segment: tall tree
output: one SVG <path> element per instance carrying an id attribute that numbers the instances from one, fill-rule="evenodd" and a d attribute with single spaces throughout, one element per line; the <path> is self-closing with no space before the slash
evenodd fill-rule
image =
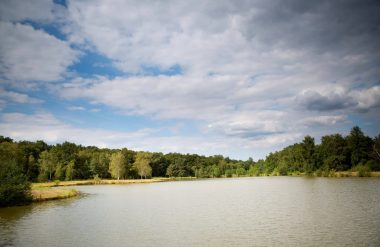
<path id="1" fill-rule="evenodd" d="M 40 167 L 40 180 L 45 180 L 47 175 L 48 180 L 51 180 L 52 178 L 53 172 L 54 174 L 56 164 L 56 160 L 53 154 L 49 151 L 44 150 L 40 155 L 39 163 Z"/>
<path id="2" fill-rule="evenodd" d="M 150 161 L 152 157 L 153 156 L 149 153 L 143 152 L 139 152 L 138 154 L 137 152 L 136 158 L 134 164 L 134 166 L 136 169 L 141 178 L 144 177 L 144 178 L 149 177 L 152 175 L 152 169 L 150 165 Z"/>
<path id="3" fill-rule="evenodd" d="M 311 174 L 315 167 L 314 166 L 314 157 L 315 147 L 314 138 L 313 138 L 310 136 L 305 136 L 303 142 L 301 143 L 302 149 L 302 155 L 304 163 L 304 170 L 306 173 L 307 174 Z"/>
<path id="4" fill-rule="evenodd" d="M 364 134 L 361 129 L 357 126 L 356 126 L 351 129 L 350 134 L 347 138 L 348 147 L 349 147 L 351 154 L 351 162 L 352 166 L 358 165 L 360 162 L 365 163 L 368 159 L 369 154 L 371 151 L 373 147 L 372 146 L 372 139 L 364 135 Z"/>
<path id="5" fill-rule="evenodd" d="M 124 177 L 126 171 L 125 166 L 125 161 L 126 163 L 125 157 L 120 150 L 119 152 L 113 153 L 111 156 L 109 170 L 113 178 L 117 178 L 119 181 L 120 177 Z"/>
<path id="6" fill-rule="evenodd" d="M 27 180 L 26 176 L 23 172 L 22 166 L 23 162 L 22 153 L 16 143 L 5 141 L 0 143 L 0 207 L 5 206 L 9 206 L 23 204 L 29 202 L 31 199 L 30 188 L 30 184 Z"/>
<path id="7" fill-rule="evenodd" d="M 339 134 L 323 136 L 319 149 L 323 164 L 326 168 L 338 170 L 345 170 L 349 169 L 349 164 L 350 160 L 349 155 L 349 151 L 347 147 L 347 143 L 345 139 Z"/>

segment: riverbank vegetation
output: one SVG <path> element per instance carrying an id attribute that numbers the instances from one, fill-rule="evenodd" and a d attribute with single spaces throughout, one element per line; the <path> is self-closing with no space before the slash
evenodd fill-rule
<path id="1" fill-rule="evenodd" d="M 72 197 L 77 196 L 79 192 L 75 189 L 52 189 L 48 187 L 32 187 L 31 193 L 32 197 L 32 201 L 37 202 L 50 200 L 54 200 L 68 198 Z"/>
<path id="2" fill-rule="evenodd" d="M 235 160 L 221 155 L 205 156 L 194 154 L 143 152 L 134 151 L 126 148 L 118 149 L 99 148 L 94 146 L 86 147 L 69 142 L 53 145 L 49 145 L 42 141 L 21 141 L 17 142 L 7 137 L 0 137 L 0 201 L 2 206 L 7 205 L 25 203 L 31 201 L 30 182 L 65 181 L 80 180 L 87 180 L 83 183 L 93 183 L 92 181 L 107 181 L 161 177 L 171 178 L 178 177 L 194 177 L 201 178 L 251 176 L 277 176 L 288 175 L 297 176 L 301 175 L 312 176 L 364 176 L 377 175 L 372 171 L 380 171 L 380 134 L 374 138 L 365 135 L 359 127 L 354 127 L 346 137 L 338 134 L 322 136 L 320 144 L 316 144 L 314 138 L 306 135 L 302 142 L 291 145 L 279 151 L 270 154 L 265 158 L 256 162 L 251 159 L 245 160 Z"/>

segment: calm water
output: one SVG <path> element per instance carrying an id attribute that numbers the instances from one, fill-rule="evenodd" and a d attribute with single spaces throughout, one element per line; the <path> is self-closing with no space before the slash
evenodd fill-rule
<path id="1" fill-rule="evenodd" d="M 224 179 L 128 185 L 116 185 L 82 186 L 77 188 L 87 194 L 83 197 L 32 205 L 33 206 L 0 209 L 0 246 L 226 246 L 380 246 L 380 179 L 372 178 L 347 178 L 341 179 L 321 178 L 267 177 L 263 178 Z"/>

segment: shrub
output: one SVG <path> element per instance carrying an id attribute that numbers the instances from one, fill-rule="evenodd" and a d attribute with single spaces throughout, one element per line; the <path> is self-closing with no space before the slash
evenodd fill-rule
<path id="1" fill-rule="evenodd" d="M 17 205 L 21 205 L 29 203 L 32 199 L 31 192 L 31 184 L 27 181 L 27 177 L 22 173 L 21 169 L 17 166 L 15 161 L 10 160 L 6 161 L 2 160 L 0 164 L 0 207 Z"/>
<path id="2" fill-rule="evenodd" d="M 315 171 L 315 176 L 320 177 L 322 176 L 322 171 L 323 170 L 319 169 Z"/>
<path id="3" fill-rule="evenodd" d="M 353 169 L 358 173 L 359 178 L 360 177 L 370 177 L 371 175 L 371 171 L 369 167 L 365 165 L 361 164 L 360 164 L 358 165 Z"/>
<path id="4" fill-rule="evenodd" d="M 97 173 L 94 177 L 94 183 L 96 184 L 100 184 L 101 180 L 101 179 L 98 175 Z"/>
<path id="5" fill-rule="evenodd" d="M 337 174 L 335 169 L 332 169 L 329 171 L 329 175 L 327 176 L 332 177 L 336 177 Z"/>
<path id="6" fill-rule="evenodd" d="M 228 177 L 232 177 L 233 171 L 229 169 L 230 170 L 226 170 L 225 172 L 225 176 Z"/>
<path id="7" fill-rule="evenodd" d="M 380 162 L 378 161 L 372 160 L 368 160 L 370 161 L 367 161 L 365 165 L 372 171 L 380 171 Z"/>

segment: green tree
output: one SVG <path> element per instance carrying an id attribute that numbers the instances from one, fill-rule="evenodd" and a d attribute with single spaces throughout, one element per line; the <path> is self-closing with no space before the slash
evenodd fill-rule
<path id="1" fill-rule="evenodd" d="M 2 160 L 0 164 L 0 207 L 25 204 L 30 202 L 32 198 L 31 195 L 31 184 L 27 181 L 27 177 L 23 174 L 21 168 L 16 164 L 15 160 L 9 159 L 11 160 Z"/>
<path id="2" fill-rule="evenodd" d="M 350 162 L 350 154 L 348 149 L 346 140 L 339 134 L 330 135 L 324 136 L 323 135 L 321 143 L 319 147 L 319 153 L 322 159 L 323 165 L 328 167 L 330 169 L 334 169 L 339 171 L 346 170 L 350 168 L 349 164 Z"/>
<path id="3" fill-rule="evenodd" d="M 126 171 L 125 166 L 126 161 L 124 156 L 120 150 L 119 152 L 113 153 L 111 156 L 110 164 L 109 168 L 109 172 L 110 172 L 112 177 L 115 178 L 120 179 L 120 177 L 124 177 Z"/>
<path id="4" fill-rule="evenodd" d="M 365 136 L 361 129 L 357 126 L 356 126 L 351 129 L 350 134 L 347 138 L 347 141 L 348 147 L 351 153 L 351 165 L 354 166 L 358 165 L 360 163 L 366 163 L 369 157 L 369 153 L 370 153 L 373 147 L 372 146 L 372 141 L 370 137 Z"/>
<path id="5" fill-rule="evenodd" d="M 22 164 L 22 153 L 16 144 L 11 142 L 6 141 L 0 143 L 0 207 L 6 206 L 19 205 L 27 203 L 31 201 L 31 192 L 30 184 L 27 179 L 27 176 L 23 172 L 22 168 L 20 164 Z"/>
<path id="6" fill-rule="evenodd" d="M 213 173 L 212 176 L 217 178 L 221 177 L 221 173 L 222 175 L 220 168 L 217 166 L 213 166 L 212 173 Z"/>
<path id="7" fill-rule="evenodd" d="M 74 160 L 73 160 L 69 161 L 69 162 L 66 167 L 65 176 L 65 180 L 68 181 L 73 180 L 74 175 L 75 171 L 75 167 L 74 169 L 75 164 Z"/>
<path id="8" fill-rule="evenodd" d="M 314 138 L 313 138 L 309 136 L 305 136 L 303 142 L 301 143 L 302 149 L 302 154 L 304 165 L 304 170 L 307 175 L 310 175 L 314 169 L 314 155 L 315 147 Z"/>
<path id="9" fill-rule="evenodd" d="M 56 160 L 52 153 L 49 151 L 43 151 L 40 155 L 39 163 L 40 169 L 40 180 L 45 180 L 46 178 L 50 181 L 52 180 L 52 176 L 55 170 L 56 162 Z"/>
<path id="10" fill-rule="evenodd" d="M 152 156 L 150 153 L 142 152 L 138 152 L 135 159 L 134 166 L 140 176 L 141 180 L 143 176 L 144 178 L 148 177 L 151 177 L 152 173 L 152 169 L 150 165 L 150 161 Z"/>

